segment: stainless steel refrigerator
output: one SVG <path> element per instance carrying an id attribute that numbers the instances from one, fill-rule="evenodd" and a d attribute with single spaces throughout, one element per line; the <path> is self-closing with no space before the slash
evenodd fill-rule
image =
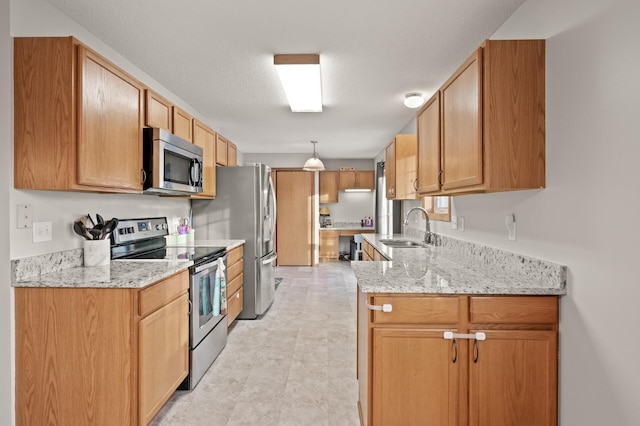
<path id="1" fill-rule="evenodd" d="M 216 198 L 212 200 L 192 200 L 193 225 L 198 239 L 245 239 L 243 263 L 244 282 L 243 287 L 243 309 L 237 318 L 242 319 L 255 319 L 266 312 L 275 298 L 275 281 L 274 272 L 276 256 L 275 245 L 276 202 L 270 167 L 263 164 L 255 164 L 246 166 L 230 167 L 218 167 L 216 171 Z"/>
<path id="2" fill-rule="evenodd" d="M 385 235 L 392 234 L 398 234 L 402 232 L 402 208 L 401 201 L 395 200 L 387 200 L 386 194 L 385 162 L 378 162 L 376 169 L 376 186 L 375 209 L 375 217 L 374 224 L 376 233 Z"/>

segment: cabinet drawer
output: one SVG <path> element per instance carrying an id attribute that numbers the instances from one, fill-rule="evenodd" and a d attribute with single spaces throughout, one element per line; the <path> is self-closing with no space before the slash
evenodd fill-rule
<path id="1" fill-rule="evenodd" d="M 234 293 L 228 300 L 227 305 L 227 319 L 228 327 L 235 320 L 243 308 L 243 289 L 241 288 L 238 292 Z"/>
<path id="2" fill-rule="evenodd" d="M 228 264 L 227 271 L 227 282 L 233 281 L 238 276 L 243 273 L 243 262 L 241 259 L 240 261 L 235 263 L 236 264 Z"/>
<path id="3" fill-rule="evenodd" d="M 229 265 L 231 265 L 235 263 L 243 258 L 243 247 L 242 245 L 240 246 L 235 248 L 229 251 L 228 250 L 227 263 Z"/>
<path id="4" fill-rule="evenodd" d="M 232 295 L 235 293 L 242 287 L 243 283 L 243 273 L 241 273 L 233 279 L 227 282 L 227 295 Z"/>
<path id="5" fill-rule="evenodd" d="M 374 296 L 374 305 L 392 304 L 392 312 L 374 311 L 374 322 L 378 324 L 456 324 L 459 320 L 459 299 L 456 297 L 437 297 L 403 296 L 399 297 L 383 296 Z"/>
<path id="6" fill-rule="evenodd" d="M 558 323 L 558 304 L 557 297 L 553 296 L 502 296 L 500 297 L 470 297 L 470 322 L 475 323 L 493 323 L 497 324 L 516 323 L 524 324 L 541 323 Z"/>
<path id="7" fill-rule="evenodd" d="M 138 314 L 143 317 L 175 299 L 180 295 L 188 290 L 189 285 L 188 274 L 187 270 L 181 272 L 156 283 L 149 286 L 139 292 L 138 305 Z"/>

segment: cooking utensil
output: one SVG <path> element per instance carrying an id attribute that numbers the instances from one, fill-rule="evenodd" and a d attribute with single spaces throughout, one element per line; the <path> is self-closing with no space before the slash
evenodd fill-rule
<path id="1" fill-rule="evenodd" d="M 104 225 L 105 222 L 103 218 L 100 214 L 96 214 L 96 220 L 97 218 L 98 225 Z"/>
<path id="2" fill-rule="evenodd" d="M 90 234 L 85 226 L 82 222 L 81 220 L 78 220 L 74 222 L 73 228 L 76 233 L 86 239 L 93 239 L 92 235 Z"/>
<path id="3" fill-rule="evenodd" d="M 90 223 L 91 227 L 95 227 L 95 223 L 92 218 L 90 214 L 87 214 L 86 216 L 88 219 Z"/>
<path id="4" fill-rule="evenodd" d="M 118 219 L 114 218 L 112 218 L 112 219 L 106 222 L 100 231 L 101 233 L 99 240 L 100 239 L 105 239 L 109 237 L 109 236 L 113 231 L 116 227 L 118 223 Z"/>

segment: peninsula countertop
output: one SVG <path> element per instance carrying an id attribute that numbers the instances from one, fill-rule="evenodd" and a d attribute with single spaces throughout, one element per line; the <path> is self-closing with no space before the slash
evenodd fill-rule
<path id="1" fill-rule="evenodd" d="M 363 238 L 390 261 L 355 261 L 350 263 L 363 293 L 481 294 L 502 295 L 566 295 L 566 266 L 513 253 L 445 237 L 439 237 L 443 244 L 426 248 L 390 248 L 380 241 L 387 238 L 421 241 L 414 237 L 403 235 L 364 234 Z"/>

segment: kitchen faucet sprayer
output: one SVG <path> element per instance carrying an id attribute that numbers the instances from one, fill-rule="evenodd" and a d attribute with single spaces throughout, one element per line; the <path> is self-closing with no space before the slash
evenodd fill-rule
<path id="1" fill-rule="evenodd" d="M 420 210 L 425 214 L 426 218 L 426 222 L 424 242 L 427 244 L 431 244 L 434 243 L 434 236 L 430 230 L 430 224 L 428 212 L 424 208 L 415 206 L 411 208 L 407 213 L 404 220 L 403 224 L 405 227 L 408 225 L 409 221 L 408 221 L 410 213 L 415 210 Z"/>

